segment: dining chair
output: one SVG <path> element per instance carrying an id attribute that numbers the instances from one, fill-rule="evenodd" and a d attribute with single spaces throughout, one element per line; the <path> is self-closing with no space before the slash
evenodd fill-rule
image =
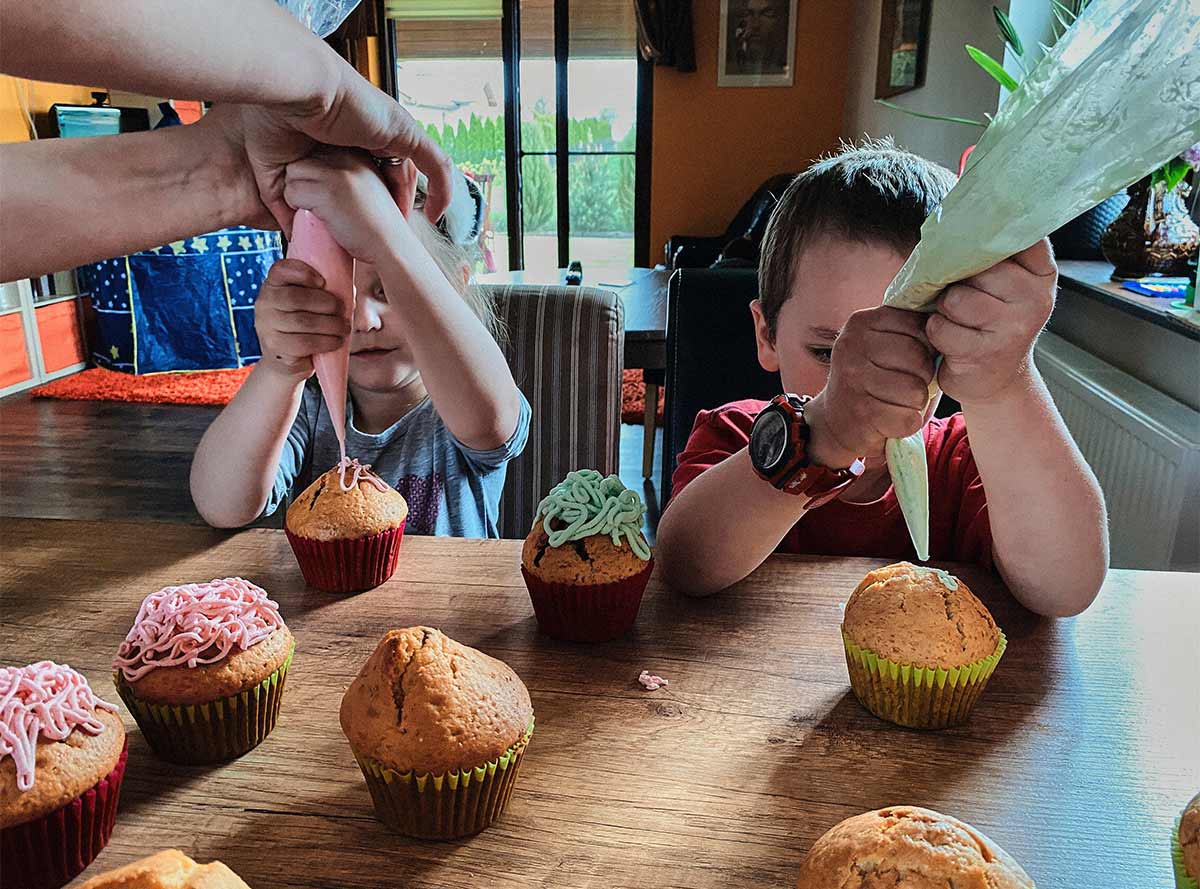
<path id="1" fill-rule="evenodd" d="M 509 464 L 500 507 L 499 525 L 502 538 L 522 538 L 529 532 L 537 505 L 553 485 L 574 469 L 594 468 L 605 474 L 618 473 L 624 330 L 623 304 L 615 292 L 596 288 L 517 284 L 489 285 L 481 285 L 494 299 L 498 316 L 506 327 L 505 354 L 517 385 L 532 405 L 532 417 L 528 442 L 522 454 Z"/>

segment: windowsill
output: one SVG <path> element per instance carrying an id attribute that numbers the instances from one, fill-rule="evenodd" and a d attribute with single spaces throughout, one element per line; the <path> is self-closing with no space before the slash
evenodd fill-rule
<path id="1" fill-rule="evenodd" d="M 1174 309 L 1169 305 L 1175 300 L 1142 296 L 1123 289 L 1119 283 L 1111 280 L 1113 266 L 1107 262 L 1095 261 L 1063 260 L 1058 263 L 1060 272 L 1060 286 L 1067 286 L 1080 293 L 1135 317 L 1181 334 L 1193 340 L 1200 341 L 1200 313 L 1184 309 Z"/>

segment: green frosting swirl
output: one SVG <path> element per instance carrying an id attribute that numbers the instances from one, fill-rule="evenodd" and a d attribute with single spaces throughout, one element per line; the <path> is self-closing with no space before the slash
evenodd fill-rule
<path id="1" fill-rule="evenodd" d="M 626 488 L 617 475 L 603 476 L 594 468 L 570 472 L 563 481 L 554 486 L 538 506 L 535 517 L 544 517 L 543 526 L 553 547 L 595 535 L 609 535 L 614 545 L 619 547 L 623 537 L 635 555 L 643 561 L 648 561 L 651 555 L 650 548 L 641 533 L 642 521 L 646 508 L 637 492 Z M 552 521 L 558 526 L 551 530 Z"/>

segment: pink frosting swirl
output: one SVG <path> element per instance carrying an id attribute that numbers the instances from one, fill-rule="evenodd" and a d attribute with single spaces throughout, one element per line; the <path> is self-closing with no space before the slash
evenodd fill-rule
<path id="1" fill-rule="evenodd" d="M 361 464 L 357 458 L 351 458 L 343 456 L 335 468 L 339 471 L 339 485 L 340 489 L 347 492 L 353 490 L 359 483 L 361 479 L 371 484 L 382 492 L 386 492 L 388 488 L 387 484 L 375 474 L 371 472 L 371 464 Z M 353 468 L 353 476 L 348 484 L 346 480 L 346 472 Z"/>
<path id="2" fill-rule="evenodd" d="M 219 662 L 236 649 L 244 651 L 284 626 L 277 603 L 268 598 L 263 589 L 241 578 L 234 577 L 197 584 L 170 586 L 149 595 L 143 601 L 133 626 L 120 646 L 112 665 L 131 683 L 157 668 L 185 664 L 189 667 Z"/>
<path id="3" fill-rule="evenodd" d="M 86 679 L 72 668 L 49 661 L 42 661 L 23 667 L 5 667 L 0 670 L 0 760 L 12 755 L 16 766 L 17 788 L 23 792 L 33 787 L 38 736 L 53 741 L 64 741 L 76 727 L 92 735 L 98 735 L 105 727 L 95 716 L 96 708 L 116 712 L 116 707 L 95 696 Z"/>

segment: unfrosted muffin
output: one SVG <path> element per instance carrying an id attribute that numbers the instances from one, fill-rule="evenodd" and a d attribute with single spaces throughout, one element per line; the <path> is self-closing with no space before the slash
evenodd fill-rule
<path id="1" fill-rule="evenodd" d="M 430 839 L 447 839 L 473 834 L 487 827 L 501 814 L 513 789 L 522 757 L 533 731 L 533 713 L 527 688 L 506 664 L 452 640 L 434 628 L 415 627 L 387 632 L 344 695 L 340 710 L 340 723 L 365 777 L 379 818 L 403 834 Z"/>
<path id="2" fill-rule="evenodd" d="M 952 887 L 987 889 L 1035 889 L 1035 884 L 1017 862 L 983 834 L 957 819 L 918 807 L 896 806 L 858 815 L 842 821 L 817 840 L 802 863 L 796 887 L 802 889 L 946 889 Z"/>
<path id="3" fill-rule="evenodd" d="M 1181 814 L 1174 838 L 1175 869 L 1177 889 L 1195 889 L 1200 883 L 1200 792 L 1190 802 Z"/>
<path id="4" fill-rule="evenodd" d="M 95 696 L 84 676 L 67 666 L 44 661 L 22 667 L 0 668 L 0 833 L 0 885 L 14 889 L 39 889 L 62 886 L 87 867 L 107 843 L 114 825 L 127 754 L 127 743 L 123 724 L 114 706 Z"/>
<path id="5" fill-rule="evenodd" d="M 153 750 L 167 760 L 186 763 L 219 762 L 239 757 L 260 743 L 275 725 L 295 643 L 275 604 L 260 587 L 237 577 L 168 587 L 146 596 L 131 628 L 113 661 L 115 685 Z"/>
<path id="6" fill-rule="evenodd" d="M 940 569 L 920 567 L 904 561 L 869 572 L 846 603 L 842 631 L 852 688 L 862 704 L 878 717 L 913 728 L 940 728 L 961 723 L 969 715 L 1005 648 L 1007 642 L 987 609 L 961 580 Z"/>
<path id="7" fill-rule="evenodd" d="M 251 889 L 232 870 L 218 860 L 202 866 L 177 849 L 168 849 L 88 880 L 78 889 Z"/>
<path id="8" fill-rule="evenodd" d="M 645 507 L 637 493 L 626 488 L 616 475 L 605 477 L 595 470 L 573 471 L 542 500 L 522 550 L 522 570 L 540 628 L 551 637 L 574 641 L 604 642 L 619 637 L 633 627 L 653 566 L 652 552 L 641 531 Z"/>
<path id="9" fill-rule="evenodd" d="M 406 500 L 366 466 L 355 460 L 344 460 L 314 481 L 287 509 L 285 531 L 306 581 L 312 586 L 327 592 L 343 593 L 363 591 L 381 585 L 394 573 L 408 512 Z"/>

